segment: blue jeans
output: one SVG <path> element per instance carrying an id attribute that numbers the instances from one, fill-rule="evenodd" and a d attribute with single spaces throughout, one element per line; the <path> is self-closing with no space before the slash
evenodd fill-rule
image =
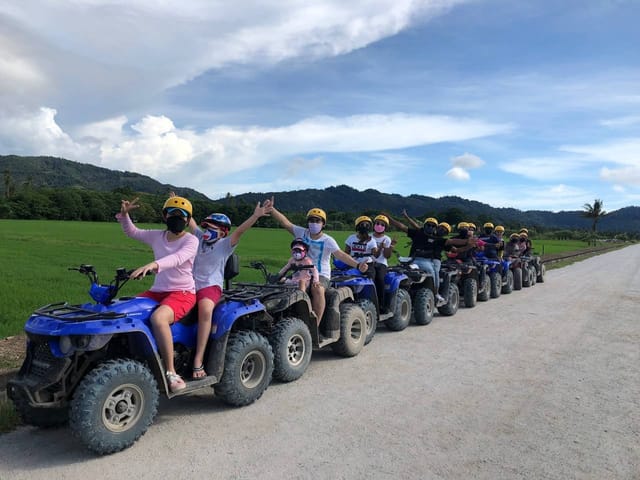
<path id="1" fill-rule="evenodd" d="M 432 259 L 421 257 L 415 257 L 414 262 L 420 269 L 428 273 L 431 273 L 433 277 L 436 294 L 438 294 L 440 280 L 439 278 L 439 274 L 441 266 L 441 259 Z"/>

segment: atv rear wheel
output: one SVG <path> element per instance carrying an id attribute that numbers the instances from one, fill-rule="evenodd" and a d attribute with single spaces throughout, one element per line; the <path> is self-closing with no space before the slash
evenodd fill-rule
<path id="1" fill-rule="evenodd" d="M 151 424 L 157 412 L 159 393 L 156 381 L 149 369 L 142 363 L 128 359 L 109 360 L 87 373 L 78 386 L 72 398 L 70 412 L 70 427 L 75 436 L 91 450 L 99 454 L 110 454 L 124 449 L 132 445 L 139 437 L 143 435 Z"/>
<path id="2" fill-rule="evenodd" d="M 312 353 L 312 342 L 311 335 L 307 326 L 303 321 L 297 318 L 285 318 L 276 324 L 269 338 L 272 348 L 274 356 L 274 361 L 273 378 L 277 379 L 284 382 L 290 382 L 298 379 L 304 374 L 309 364 Z"/>
<path id="3" fill-rule="evenodd" d="M 394 314 L 392 318 L 386 320 L 385 324 L 388 329 L 394 331 L 400 331 L 405 329 L 410 323 L 412 310 L 411 305 L 411 298 L 409 292 L 401 288 L 397 290 L 396 294 L 395 303 Z"/>
<path id="4" fill-rule="evenodd" d="M 489 300 L 490 296 L 491 285 L 491 281 L 488 274 L 485 273 L 482 281 L 478 286 L 477 300 L 483 302 Z"/>
<path id="5" fill-rule="evenodd" d="M 340 336 L 339 340 L 331 345 L 332 350 L 337 354 L 346 357 L 352 357 L 358 355 L 364 346 L 366 338 L 366 319 L 363 310 L 357 305 L 349 303 L 344 303 L 340 305 Z"/>
<path id="6" fill-rule="evenodd" d="M 371 342 L 375 335 L 377 327 L 378 319 L 378 314 L 376 310 L 375 306 L 371 300 L 367 299 L 360 299 L 357 303 L 363 311 L 365 315 L 366 323 L 366 332 L 365 345 Z"/>
<path id="7" fill-rule="evenodd" d="M 539 271 L 537 275 L 537 282 L 542 283 L 544 283 L 545 279 L 546 268 L 544 264 L 545 263 L 540 263 L 539 267 Z"/>
<path id="8" fill-rule="evenodd" d="M 228 341 L 223 374 L 219 383 L 214 386 L 216 396 L 226 403 L 233 406 L 244 406 L 252 403 L 259 398 L 268 387 L 271 381 L 274 367 L 274 355 L 268 340 L 262 335 L 253 331 L 240 331 L 231 335 Z"/>
<path id="9" fill-rule="evenodd" d="M 415 322 L 418 325 L 427 325 L 432 322 L 435 310 L 435 298 L 433 292 L 427 288 L 419 288 L 416 292 L 413 298 L 413 310 Z"/>

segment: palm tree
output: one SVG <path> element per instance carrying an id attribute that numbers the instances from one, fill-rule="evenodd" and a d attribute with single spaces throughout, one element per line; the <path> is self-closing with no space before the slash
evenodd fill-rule
<path id="1" fill-rule="evenodd" d="M 586 203 L 582 206 L 584 211 L 582 214 L 583 217 L 592 219 L 592 234 L 594 243 L 595 245 L 595 237 L 597 226 L 598 221 L 607 214 L 603 209 L 603 201 L 600 199 L 595 199 L 593 205 Z"/>

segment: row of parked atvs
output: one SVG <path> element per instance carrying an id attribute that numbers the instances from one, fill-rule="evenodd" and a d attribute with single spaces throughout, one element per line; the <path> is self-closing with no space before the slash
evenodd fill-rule
<path id="1" fill-rule="evenodd" d="M 206 378 L 188 381 L 186 389 L 174 393 L 168 388 L 163 365 L 148 319 L 158 304 L 149 298 L 116 296 L 129 277 L 129 271 L 119 268 L 110 284 L 101 284 L 93 267 L 86 264 L 74 269 L 89 277 L 92 302 L 80 305 L 59 303 L 43 306 L 34 312 L 24 326 L 28 339 L 25 360 L 17 376 L 8 383 L 7 391 L 24 423 L 41 427 L 52 427 L 68 423 L 75 436 L 91 450 L 99 454 L 113 453 L 132 445 L 148 428 L 157 413 L 160 391 L 169 398 L 212 386 L 216 397 L 233 406 L 248 405 L 260 397 L 273 379 L 289 382 L 301 377 L 309 364 L 313 350 L 329 346 L 338 355 L 348 357 L 356 356 L 374 336 L 379 322 L 394 331 L 404 330 L 412 321 L 421 325 L 430 324 L 436 310 L 445 317 L 455 314 L 460 304 L 468 307 L 544 280 L 544 266 L 537 257 L 508 260 L 491 260 L 480 256 L 471 264 L 448 261 L 442 264 L 440 292 L 446 301 L 436 306 L 433 276 L 415 267 L 410 258 L 400 258 L 399 265 L 388 268 L 382 305 L 378 303 L 374 282 L 357 271 L 340 264 L 332 273 L 331 287 L 326 292 L 326 309 L 319 326 L 306 293 L 291 285 L 268 282 L 271 278 L 263 263 L 255 262 L 250 266 L 263 270 L 265 283 L 234 283 L 227 288 L 213 315 L 214 328 L 205 355 Z M 176 371 L 186 379 L 190 379 L 196 340 L 197 312 L 193 312 L 172 326 Z M 234 254 L 227 264 L 225 277 L 228 281 L 239 272 L 238 259 Z"/>

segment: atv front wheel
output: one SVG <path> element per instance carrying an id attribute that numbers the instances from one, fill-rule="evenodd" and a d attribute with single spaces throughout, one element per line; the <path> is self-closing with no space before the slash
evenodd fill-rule
<path id="1" fill-rule="evenodd" d="M 88 373 L 79 384 L 72 398 L 70 412 L 70 427 L 75 436 L 91 450 L 99 454 L 110 454 L 124 449 L 132 445 L 139 437 L 143 435 L 151 424 L 157 412 L 159 393 L 156 381 L 149 369 L 140 362 L 127 359 L 109 360 L 99 365 Z"/>
<path id="2" fill-rule="evenodd" d="M 273 377 L 284 382 L 290 382 L 298 379 L 303 375 L 310 362 L 312 351 L 312 342 L 311 335 L 307 326 L 303 321 L 297 318 L 285 318 L 276 324 L 269 338 L 272 348 L 274 356 L 274 362 Z"/>
<path id="3" fill-rule="evenodd" d="M 478 286 L 477 300 L 483 302 L 488 301 L 490 297 L 491 281 L 488 274 L 484 274 L 481 278 L 483 279 Z"/>
<path id="4" fill-rule="evenodd" d="M 501 290 L 502 294 L 511 294 L 514 289 L 514 275 L 512 271 L 511 270 L 507 270 L 506 275 L 506 280 Z"/>
<path id="5" fill-rule="evenodd" d="M 523 270 L 520 268 L 514 268 L 513 271 L 513 290 L 521 290 L 523 286 Z"/>
<path id="6" fill-rule="evenodd" d="M 463 300 L 465 308 L 471 308 L 475 307 L 477 298 L 478 286 L 477 281 L 473 278 L 466 278 L 463 282 Z"/>
<path id="7" fill-rule="evenodd" d="M 435 308 L 435 298 L 433 292 L 427 288 L 421 288 L 416 291 L 413 300 L 413 308 L 415 323 L 418 325 L 428 325 L 433 319 Z"/>
<path id="8" fill-rule="evenodd" d="M 502 278 L 499 272 L 493 272 L 489 274 L 490 282 L 490 298 L 497 298 L 500 296 L 502 287 Z"/>
<path id="9" fill-rule="evenodd" d="M 437 308 L 439 313 L 444 316 L 452 316 L 458 311 L 460 298 L 459 294 L 459 290 L 456 284 L 451 283 L 449 286 L 448 299 L 447 303 Z"/>
<path id="10" fill-rule="evenodd" d="M 271 346 L 265 337 L 255 331 L 240 331 L 231 335 L 228 341 L 223 375 L 219 383 L 214 386 L 216 396 L 220 397 L 225 403 L 234 406 L 244 406 L 252 403 L 259 398 L 267 388 L 271 380 L 274 367 L 274 356 Z"/>

